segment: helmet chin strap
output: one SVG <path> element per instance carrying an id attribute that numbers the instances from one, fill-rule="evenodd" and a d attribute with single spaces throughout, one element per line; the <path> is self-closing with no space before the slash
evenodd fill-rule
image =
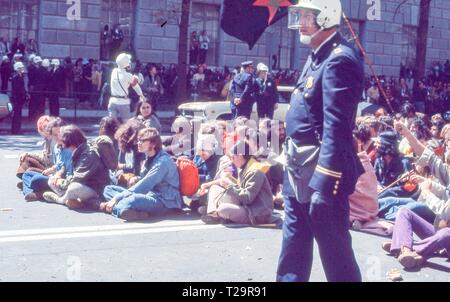
<path id="1" fill-rule="evenodd" d="M 313 34 L 311 35 L 305 35 L 301 34 L 300 37 L 300 42 L 306 45 L 310 45 L 312 41 L 312 39 L 318 35 L 319 33 L 323 31 L 323 28 L 321 28 Z"/>

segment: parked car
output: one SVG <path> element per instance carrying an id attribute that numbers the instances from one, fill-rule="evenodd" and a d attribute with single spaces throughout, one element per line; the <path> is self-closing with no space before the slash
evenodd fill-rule
<path id="1" fill-rule="evenodd" d="M 0 93 L 0 120 L 1 120 L 7 117 L 11 114 L 12 110 L 12 104 L 10 103 L 10 99 L 8 95 Z"/>
<path id="2" fill-rule="evenodd" d="M 231 120 L 232 115 L 229 101 L 219 100 L 218 101 L 190 102 L 182 104 L 178 107 L 179 115 L 186 117 L 190 120 L 195 118 L 203 121 L 212 120 Z M 295 87 L 291 86 L 278 86 L 279 96 L 279 101 L 275 110 L 274 115 L 275 120 L 285 121 L 286 114 L 289 107 L 290 96 Z M 256 121 L 258 118 L 256 108 L 256 104 L 254 104 L 251 119 Z"/>

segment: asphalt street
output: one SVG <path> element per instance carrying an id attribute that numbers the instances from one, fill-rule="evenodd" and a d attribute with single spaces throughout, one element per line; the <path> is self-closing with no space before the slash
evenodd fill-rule
<path id="1" fill-rule="evenodd" d="M 175 215 L 152 219 L 142 223 L 126 223 L 121 220 L 102 213 L 72 211 L 62 206 L 40 202 L 26 203 L 16 185 L 18 180 L 15 176 L 19 154 L 26 151 L 39 150 L 37 135 L 19 136 L 0 135 L 0 168 L 2 175 L 0 182 L 0 281 L 188 281 L 220 281 L 224 282 L 243 281 L 274 281 L 282 235 L 281 229 L 266 227 L 205 225 L 199 220 L 199 216 L 188 211 Z M 356 232 L 352 232 L 354 248 L 364 281 L 389 281 L 385 275 L 390 269 L 399 268 L 405 281 L 450 281 L 450 263 L 443 258 L 432 258 L 423 269 L 406 272 L 395 259 L 386 255 L 380 247 L 385 238 Z M 326 281 L 316 247 L 311 281 Z"/>

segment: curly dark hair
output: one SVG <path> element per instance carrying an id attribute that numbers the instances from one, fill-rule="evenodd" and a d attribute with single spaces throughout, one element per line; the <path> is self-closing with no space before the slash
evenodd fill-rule
<path id="1" fill-rule="evenodd" d="M 124 124 L 120 126 L 116 132 L 114 137 L 118 141 L 119 149 L 123 152 L 130 152 L 137 149 L 137 139 L 139 131 L 145 128 L 144 124 L 137 120 L 133 119 L 128 121 Z"/>

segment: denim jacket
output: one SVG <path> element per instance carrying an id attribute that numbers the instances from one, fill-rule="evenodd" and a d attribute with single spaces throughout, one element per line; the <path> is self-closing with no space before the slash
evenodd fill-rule
<path id="1" fill-rule="evenodd" d="M 175 163 L 169 155 L 165 151 L 160 151 L 151 161 L 150 165 L 144 165 L 148 167 L 148 172 L 134 186 L 123 192 L 116 195 L 115 199 L 119 201 L 124 198 L 132 195 L 133 193 L 144 194 L 151 192 L 157 195 L 166 208 L 175 208 L 182 209 L 183 204 L 179 189 L 179 175 L 177 167 Z"/>

